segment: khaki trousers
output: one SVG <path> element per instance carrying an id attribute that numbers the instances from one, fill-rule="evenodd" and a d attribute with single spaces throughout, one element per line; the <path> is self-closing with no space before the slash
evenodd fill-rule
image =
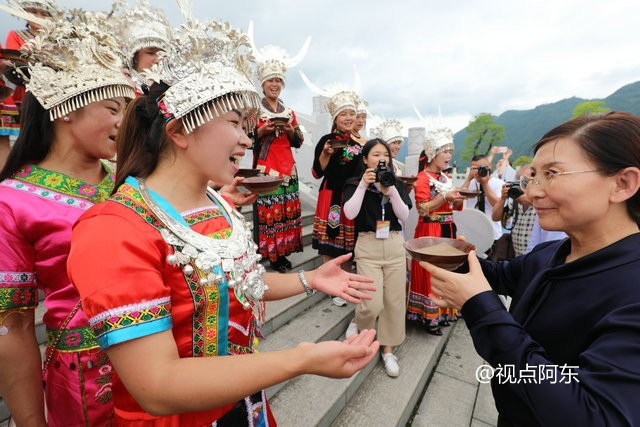
<path id="1" fill-rule="evenodd" d="M 358 274 L 370 277 L 374 280 L 375 292 L 364 291 L 372 296 L 372 300 L 362 300 L 361 304 L 356 305 L 355 320 L 359 330 L 375 328 L 376 318 L 378 321 L 377 338 L 382 346 L 398 346 L 405 340 L 406 280 L 406 256 L 403 244 L 404 240 L 400 231 L 391 231 L 388 239 L 377 239 L 374 232 L 359 233 L 357 239 L 354 251 L 354 255 Z"/>

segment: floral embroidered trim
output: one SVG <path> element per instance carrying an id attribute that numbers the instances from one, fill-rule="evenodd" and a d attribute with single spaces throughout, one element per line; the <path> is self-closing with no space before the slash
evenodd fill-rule
<path id="1" fill-rule="evenodd" d="M 162 225 L 148 209 L 137 190 L 129 184 L 124 184 L 119 187 L 117 191 L 109 200 L 123 205 L 131 209 L 139 215 L 144 221 L 158 230 L 163 229 Z"/>
<path id="2" fill-rule="evenodd" d="M 18 308 L 33 308 L 37 306 L 37 289 L 35 285 L 31 286 L 25 287 L 0 287 L 0 311 Z"/>
<path id="3" fill-rule="evenodd" d="M 67 329 L 63 331 L 57 330 L 47 329 L 47 333 L 48 345 L 51 346 L 58 335 L 60 333 L 60 338 L 56 347 L 56 350 L 63 352 L 73 352 L 83 350 L 88 350 L 100 347 L 90 327 L 82 327 L 77 328 Z"/>
<path id="4" fill-rule="evenodd" d="M 170 297 L 164 297 L 148 301 L 144 301 L 140 303 L 123 306 L 107 310 L 89 319 L 89 323 L 95 335 L 98 339 L 104 334 L 116 330 L 135 325 L 160 319 L 171 315 L 171 304 Z"/>
<path id="5" fill-rule="evenodd" d="M 224 215 L 219 207 L 208 207 L 210 208 L 188 212 L 181 214 L 181 216 L 186 220 L 187 224 L 191 226 L 204 221 L 214 218 L 223 217 Z"/>
<path id="6" fill-rule="evenodd" d="M 70 198 L 74 200 L 81 199 L 95 204 L 108 199 L 113 187 L 115 180 L 113 172 L 107 165 L 103 163 L 103 167 L 108 175 L 97 185 L 89 184 L 85 181 L 73 178 L 61 173 L 49 170 L 33 165 L 28 165 L 21 168 L 13 175 L 12 180 L 20 181 L 24 183 L 39 187 L 42 190 L 35 194 L 52 200 L 61 201 L 53 196 L 41 194 L 45 191 L 59 193 L 60 196 L 66 196 L 69 198 L 63 202 L 71 205 Z M 24 191 L 35 192 L 34 190 L 28 189 Z"/>
<path id="7" fill-rule="evenodd" d="M 17 284 L 30 283 L 36 283 L 36 276 L 34 272 L 4 272 L 0 271 L 0 287 L 5 287 L 3 284 L 13 285 Z M 6 286 L 7 287 L 11 286 Z"/>
<path id="8" fill-rule="evenodd" d="M 95 395 L 95 401 L 105 404 L 110 404 L 112 400 L 112 390 L 113 382 L 112 384 L 113 368 L 105 352 L 100 352 L 100 359 L 95 366 L 98 367 L 100 376 L 95 380 L 99 388 Z"/>
<path id="9" fill-rule="evenodd" d="M 78 198 L 33 185 L 24 183 L 14 179 L 8 179 L 0 183 L 0 185 L 9 187 L 18 190 L 30 193 L 45 199 L 60 203 L 69 206 L 86 210 L 95 204 L 94 203 Z"/>

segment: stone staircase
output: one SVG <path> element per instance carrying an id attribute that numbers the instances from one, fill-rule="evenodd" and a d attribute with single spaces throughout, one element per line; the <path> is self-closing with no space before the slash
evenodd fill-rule
<path id="1" fill-rule="evenodd" d="M 408 325 L 406 341 L 396 350 L 401 369 L 400 377 L 393 379 L 387 376 L 379 356 L 374 358 L 368 366 L 351 378 L 338 380 L 309 375 L 302 376 L 271 387 L 266 391 L 279 426 L 386 426 L 405 425 L 410 421 L 424 394 L 426 386 L 442 353 L 452 328 L 445 328 L 443 337 L 435 337 L 412 325 Z M 260 342 L 258 349 L 263 352 L 289 348 L 303 341 L 314 342 L 344 338 L 344 333 L 354 314 L 354 305 L 349 304 L 345 307 L 336 307 L 325 294 L 318 293 L 309 297 L 303 294 L 282 301 L 267 302 L 267 316 L 261 332 L 266 336 Z M 304 251 L 288 257 L 293 266 L 292 272 L 302 269 L 309 270 L 321 265 L 321 257 L 311 247 L 313 212 L 307 205 L 303 210 L 303 227 Z M 36 312 L 37 335 L 42 351 L 46 340 L 45 329 L 41 319 L 45 309 L 41 303 Z M 0 427 L 5 427 L 9 411 L 0 399 Z M 243 214 L 250 220 L 251 208 L 243 207 Z M 269 272 L 268 261 L 265 266 Z"/>

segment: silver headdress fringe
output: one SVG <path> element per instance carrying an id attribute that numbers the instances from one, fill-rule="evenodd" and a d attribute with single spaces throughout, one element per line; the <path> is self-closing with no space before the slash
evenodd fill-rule
<path id="1" fill-rule="evenodd" d="M 118 96 L 133 98 L 135 94 L 132 85 L 121 71 L 122 67 L 121 55 L 115 38 L 101 29 L 101 24 L 107 16 L 102 13 L 92 13 L 74 9 L 48 19 L 40 19 L 22 10 L 17 10 L 2 6 L 0 9 L 42 25 L 35 37 L 25 43 L 20 50 L 28 65 L 30 76 L 26 84 L 26 89 L 33 94 L 43 107 L 50 112 L 50 119 L 54 120 L 70 113 L 91 103 Z"/>
<path id="2" fill-rule="evenodd" d="M 143 72 L 144 76 L 154 82 L 165 82 L 169 87 L 163 97 L 164 108 L 169 115 L 182 120 L 186 131 L 190 132 L 215 117 L 219 117 L 232 110 L 238 110 L 248 122 L 255 126 L 260 105 L 260 97 L 252 81 L 250 42 L 246 34 L 231 27 L 229 23 L 221 21 L 198 22 L 191 14 L 191 2 L 187 0 L 178 0 L 178 5 L 186 21 L 173 31 L 170 46 L 165 52 L 159 52 L 160 61 L 149 70 Z"/>

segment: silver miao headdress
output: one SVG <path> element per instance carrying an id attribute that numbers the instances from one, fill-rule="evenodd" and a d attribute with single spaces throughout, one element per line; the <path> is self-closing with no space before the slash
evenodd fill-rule
<path id="1" fill-rule="evenodd" d="M 381 139 L 387 143 L 390 143 L 396 141 L 403 141 L 402 130 L 402 125 L 400 121 L 396 119 L 385 119 L 380 125 L 372 130 L 372 135 L 376 137 Z"/>
<path id="2" fill-rule="evenodd" d="M 21 10 L 34 9 L 46 12 L 53 17 L 54 16 L 59 14 L 60 10 L 54 1 L 50 0 L 7 0 L 7 3 L 11 8 Z"/>
<path id="3" fill-rule="evenodd" d="M 361 99 L 358 94 L 360 87 L 360 77 L 354 65 L 355 81 L 354 86 L 350 86 L 340 83 L 331 84 L 323 88 L 320 88 L 310 81 L 308 77 L 301 71 L 299 71 L 304 82 L 311 91 L 319 95 L 327 97 L 326 107 L 330 114 L 333 121 L 341 112 L 349 109 L 356 111 L 359 103 L 361 103 Z"/>
<path id="4" fill-rule="evenodd" d="M 427 162 L 431 162 L 441 152 L 454 150 L 453 131 L 448 127 L 444 126 L 441 119 L 442 115 L 439 106 L 438 111 L 438 118 L 437 123 L 431 123 L 426 125 L 426 131 L 423 143 L 423 148 L 427 157 Z M 414 104 L 413 108 L 419 119 L 423 122 L 427 121 Z"/>
<path id="5" fill-rule="evenodd" d="M 114 29 L 119 40 L 124 54 L 128 62 L 132 66 L 135 53 L 144 48 L 155 47 L 166 51 L 170 39 L 171 27 L 163 11 L 156 7 L 152 6 L 148 0 L 138 0 L 137 4 L 130 6 L 128 0 L 116 0 L 113 5 L 113 13 L 112 17 Z"/>
<path id="6" fill-rule="evenodd" d="M 101 22 L 105 19 L 103 14 L 72 10 L 54 19 L 41 19 L 29 14 L 3 6 L 2 9 L 17 16 L 36 22 L 41 26 L 35 37 L 25 43 L 21 48 L 22 55 L 28 64 L 29 77 L 23 76 L 27 82 L 26 87 L 49 113 L 51 121 L 68 114 L 91 103 L 114 97 L 134 97 L 133 88 L 122 72 L 122 64 L 115 38 L 101 29 Z"/>
<path id="7" fill-rule="evenodd" d="M 366 116 L 368 107 L 368 102 L 363 98 L 359 96 L 359 100 L 357 104 L 356 105 L 356 114 L 360 114 L 364 113 Z"/>
<path id="8" fill-rule="evenodd" d="M 187 20 L 173 31 L 170 48 L 163 52 L 159 52 L 160 62 L 144 72 L 144 76 L 155 82 L 163 82 L 170 86 L 158 103 L 167 121 L 174 118 L 181 119 L 188 134 L 208 121 L 221 116 L 232 110 L 238 110 L 251 115 L 248 125 L 253 127 L 257 122 L 257 113 L 260 107 L 260 97 L 252 81 L 250 45 L 247 35 L 231 27 L 229 23 L 218 21 L 199 22 L 191 16 L 190 1 L 178 0 L 178 5 Z"/>
<path id="9" fill-rule="evenodd" d="M 248 28 L 247 33 L 251 45 L 252 51 L 258 65 L 257 72 L 260 84 L 269 79 L 277 77 L 281 79 L 285 83 L 287 70 L 300 63 L 306 54 L 312 38 L 308 37 L 301 49 L 295 57 L 291 58 L 287 52 L 283 48 L 273 45 L 266 45 L 259 49 L 255 46 L 253 35 L 253 21 L 251 21 Z"/>

